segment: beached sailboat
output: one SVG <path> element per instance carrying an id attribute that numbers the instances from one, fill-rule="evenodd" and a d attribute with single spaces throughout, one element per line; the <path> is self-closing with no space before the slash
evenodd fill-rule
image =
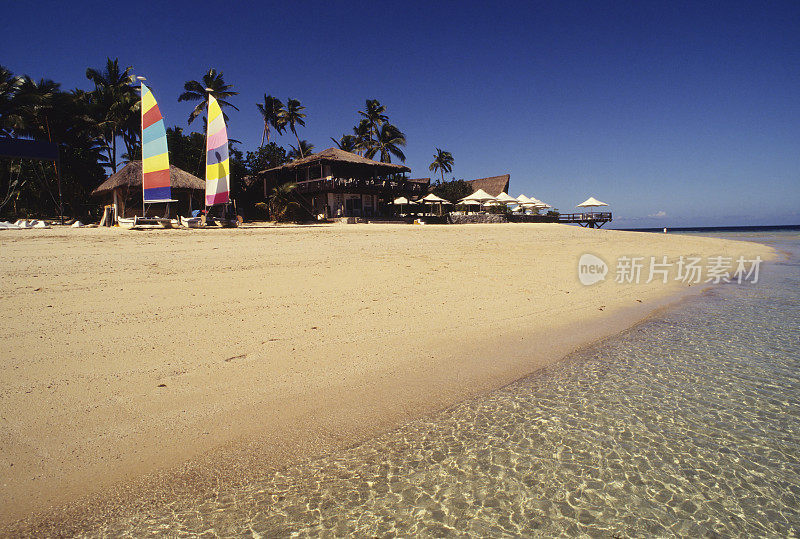
<path id="1" fill-rule="evenodd" d="M 178 201 L 171 198 L 170 172 L 166 132 L 162 115 L 152 91 L 141 81 L 142 171 L 142 191 L 143 197 L 141 217 L 137 216 L 130 218 L 119 217 L 117 221 L 120 226 L 133 227 L 143 225 L 158 225 L 169 228 L 176 223 L 168 217 L 169 203 Z M 147 218 L 147 204 L 166 203 L 167 216 Z"/>
<path id="2" fill-rule="evenodd" d="M 230 194 L 230 170 L 229 153 L 227 132 L 224 117 L 218 102 L 213 96 L 209 94 L 206 148 L 206 187 L 205 198 L 206 212 L 204 220 L 204 224 L 208 225 L 217 223 L 223 226 L 238 226 L 238 221 L 234 212 L 231 207 Z M 218 215 L 212 215 L 216 208 Z"/>

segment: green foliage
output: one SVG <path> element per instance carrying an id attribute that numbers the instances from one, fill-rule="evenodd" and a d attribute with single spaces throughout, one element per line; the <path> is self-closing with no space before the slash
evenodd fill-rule
<path id="1" fill-rule="evenodd" d="M 434 154 L 434 161 L 429 166 L 429 170 L 435 172 L 440 171 L 442 175 L 442 182 L 444 182 L 444 172 L 450 173 L 452 171 L 452 167 L 454 163 L 454 159 L 451 153 L 436 147 L 436 154 Z"/>
<path id="2" fill-rule="evenodd" d="M 309 143 L 307 140 L 300 140 L 297 147 L 290 145 L 291 150 L 287 154 L 288 159 L 292 161 L 300 159 L 313 153 L 314 145 Z"/>
<path id="3" fill-rule="evenodd" d="M 454 203 L 472 193 L 472 189 L 468 183 L 462 179 L 456 180 L 455 179 L 451 181 L 441 181 L 437 180 L 432 190 L 433 193 L 438 196 Z"/>
<path id="4" fill-rule="evenodd" d="M 264 122 L 264 128 L 262 135 L 261 146 L 264 146 L 264 138 L 269 144 L 272 127 L 279 135 L 285 131 L 287 121 L 286 116 L 287 112 L 282 102 L 277 98 L 270 95 L 264 94 L 264 104 L 256 103 L 257 108 L 261 114 Z"/>
<path id="5" fill-rule="evenodd" d="M 208 101 L 208 96 L 211 95 L 217 100 L 222 110 L 226 123 L 229 119 L 224 112 L 225 108 L 230 107 L 238 111 L 239 109 L 228 101 L 227 99 L 239 94 L 232 90 L 233 86 L 225 83 L 223 77 L 223 73 L 211 68 L 205 73 L 200 81 L 194 80 L 186 81 L 184 87 L 184 92 L 179 96 L 178 101 L 200 101 L 189 115 L 188 122 L 189 126 L 194 119 L 207 111 Z"/>
<path id="6" fill-rule="evenodd" d="M 296 220 L 298 215 L 301 213 L 301 208 L 295 197 L 295 191 L 297 184 L 293 183 L 285 183 L 275 187 L 268 193 L 266 205 L 269 216 L 272 220 L 280 222 L 285 221 Z"/>
<path id="7" fill-rule="evenodd" d="M 254 152 L 246 151 L 245 164 L 249 174 L 255 174 L 262 171 L 282 165 L 288 162 L 287 154 L 285 149 L 274 142 L 271 142 L 266 145 L 261 146 Z"/>

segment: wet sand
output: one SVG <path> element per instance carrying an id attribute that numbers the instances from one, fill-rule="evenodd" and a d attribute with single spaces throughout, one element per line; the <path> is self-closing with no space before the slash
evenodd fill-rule
<path id="1" fill-rule="evenodd" d="M 26 517 L 12 529 L 49 522 L 56 527 L 67 518 L 97 518 L 125 503 L 158 503 L 188 492 L 211 491 L 221 482 L 245 482 L 279 465 L 347 447 L 418 417 L 512 382 L 593 341 L 624 330 L 680 296 L 705 288 L 678 283 L 622 284 L 613 282 L 617 256 L 772 256 L 769 247 L 708 238 L 581 229 L 559 225 L 454 225 L 450 226 L 352 225 L 211 230 L 131 231 L 112 229 L 25 230 L 0 232 L 0 308 L 5 316 L 0 332 L 0 505 L 0 529 Z M 596 253 L 611 265 L 607 281 L 586 288 L 578 282 L 576 268 L 581 253 Z"/>

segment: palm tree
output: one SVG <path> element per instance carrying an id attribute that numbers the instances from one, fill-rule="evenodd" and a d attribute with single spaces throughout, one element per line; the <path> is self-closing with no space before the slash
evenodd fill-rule
<path id="1" fill-rule="evenodd" d="M 366 157 L 372 159 L 376 153 L 380 152 L 380 161 L 383 162 L 391 163 L 391 156 L 394 155 L 404 162 L 405 158 L 404 153 L 400 150 L 399 146 L 405 146 L 406 142 L 405 135 L 395 126 L 385 121 L 381 126 L 377 139 L 372 147 L 365 154 Z"/>
<path id="2" fill-rule="evenodd" d="M 298 148 L 301 152 L 300 157 L 304 157 L 302 145 L 296 131 L 296 125 L 305 126 L 305 122 L 303 119 L 307 115 L 301 112 L 306 108 L 301 105 L 300 101 L 289 97 L 283 116 L 284 122 L 289 125 L 290 129 L 297 139 L 298 144 Z"/>
<path id="3" fill-rule="evenodd" d="M 358 152 L 359 155 L 363 155 L 363 152 L 368 151 L 372 146 L 374 142 L 372 138 L 371 125 L 368 119 L 362 119 L 357 125 L 353 127 L 353 131 L 355 139 L 355 148 Z"/>
<path id="4" fill-rule="evenodd" d="M 294 191 L 297 186 L 297 183 L 286 183 L 273 187 L 267 198 L 267 208 L 270 218 L 276 221 L 282 221 L 291 215 L 291 211 L 301 208 L 299 204 L 294 198 Z"/>
<path id="5" fill-rule="evenodd" d="M 385 115 L 386 107 L 380 104 L 377 99 L 366 99 L 365 111 L 358 111 L 370 125 L 371 132 L 375 137 L 377 139 L 379 135 L 379 129 L 382 124 L 388 121 L 388 116 Z"/>
<path id="6" fill-rule="evenodd" d="M 357 143 L 358 141 L 356 136 L 347 134 L 345 134 L 338 140 L 331 137 L 331 139 L 337 146 L 341 150 L 353 153 L 357 152 Z"/>
<path id="7" fill-rule="evenodd" d="M 132 67 L 128 67 L 122 70 L 117 59 L 108 58 L 104 70 L 97 70 L 93 68 L 87 68 L 86 77 L 94 83 L 95 89 L 90 96 L 97 128 L 100 132 L 111 169 L 115 173 L 117 168 L 116 153 L 116 139 L 122 133 L 129 155 L 138 138 L 137 118 L 140 106 L 138 97 L 133 86 L 134 78 L 131 73 Z"/>
<path id="8" fill-rule="evenodd" d="M 223 77 L 223 73 L 211 68 L 203 76 L 201 81 L 192 80 L 185 82 L 184 89 L 185 91 L 179 96 L 178 101 L 200 101 L 189 116 L 188 123 L 190 125 L 194 119 L 207 110 L 208 96 L 211 95 L 217 100 L 221 108 L 230 107 L 238 111 L 239 109 L 226 99 L 239 94 L 231 90 L 232 85 L 225 84 Z M 228 117 L 223 113 L 226 122 L 228 121 Z"/>
<path id="9" fill-rule="evenodd" d="M 21 78 L 13 99 L 12 110 L 8 118 L 12 130 L 16 133 L 42 140 L 53 141 L 49 118 L 55 107 L 55 100 L 60 91 L 60 84 L 48 79 L 40 79 L 38 82 L 26 75 Z"/>
<path id="10" fill-rule="evenodd" d="M 297 147 L 290 145 L 291 150 L 287 153 L 287 157 L 291 160 L 296 160 L 312 154 L 314 149 L 314 145 L 309 143 L 307 140 L 300 140 Z"/>
<path id="11" fill-rule="evenodd" d="M 444 182 L 444 172 L 450 173 L 452 171 L 452 167 L 454 163 L 454 159 L 451 153 L 440 149 L 436 147 L 436 153 L 434 156 L 434 161 L 429 165 L 429 170 L 434 172 L 441 171 L 442 177 L 442 182 Z"/>
<path id="12" fill-rule="evenodd" d="M 22 77 L 14 76 L 12 72 L 3 66 L 0 66 L 0 134 L 9 135 L 12 130 L 10 116 L 13 112 L 14 108 L 14 98 L 22 82 Z"/>
<path id="13" fill-rule="evenodd" d="M 259 103 L 255 104 L 263 117 L 264 125 L 261 142 L 261 146 L 264 146 L 264 138 L 269 144 L 270 140 L 270 126 L 275 129 L 276 133 L 280 134 L 285 131 L 286 123 L 284 118 L 285 112 L 283 103 L 277 98 L 270 95 L 264 94 L 264 104 Z"/>

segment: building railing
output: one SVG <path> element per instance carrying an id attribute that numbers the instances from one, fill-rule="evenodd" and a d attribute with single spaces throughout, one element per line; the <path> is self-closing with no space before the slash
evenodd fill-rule
<path id="1" fill-rule="evenodd" d="M 323 178 L 297 182 L 296 192 L 301 193 L 334 192 L 341 192 L 361 190 L 380 192 L 399 192 L 409 194 L 423 194 L 427 191 L 428 185 L 424 183 L 401 180 L 392 180 L 376 178 Z"/>

